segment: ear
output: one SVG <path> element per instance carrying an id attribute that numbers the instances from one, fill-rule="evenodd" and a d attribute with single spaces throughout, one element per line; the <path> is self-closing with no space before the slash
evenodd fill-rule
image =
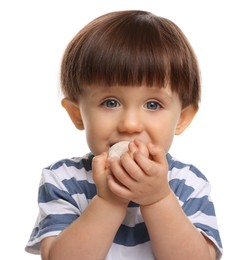
<path id="1" fill-rule="evenodd" d="M 82 130 L 84 130 L 84 126 L 80 111 L 79 106 L 74 102 L 73 102 L 67 98 L 63 98 L 61 102 L 62 105 L 66 110 L 72 121 L 77 129 Z"/>
<path id="2" fill-rule="evenodd" d="M 180 135 L 190 124 L 192 121 L 194 117 L 198 110 L 191 105 L 190 105 L 182 109 L 181 113 L 176 129 L 175 133 L 176 135 Z"/>

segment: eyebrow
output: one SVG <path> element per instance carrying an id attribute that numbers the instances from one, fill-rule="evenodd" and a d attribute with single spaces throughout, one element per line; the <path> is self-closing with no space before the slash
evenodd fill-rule
<path id="1" fill-rule="evenodd" d="M 89 87 L 85 88 L 86 92 L 91 93 L 90 95 L 93 97 L 96 97 L 101 94 L 106 95 L 110 94 L 111 96 L 113 89 L 118 90 L 118 88 L 138 88 L 147 87 L 147 89 L 149 89 L 154 90 L 150 93 L 147 94 L 149 95 L 153 95 L 153 94 L 157 96 L 157 95 L 161 96 L 161 90 L 165 90 L 163 91 L 163 95 L 167 100 L 172 101 L 174 96 L 172 91 L 168 88 L 153 87 L 145 86 L 136 86 L 138 87 L 132 86 L 97 86 L 93 87 Z M 157 91 L 155 90 L 159 90 L 159 94 Z M 103 91 L 98 91 L 101 90 Z M 95 90 L 97 91 L 94 91 Z"/>

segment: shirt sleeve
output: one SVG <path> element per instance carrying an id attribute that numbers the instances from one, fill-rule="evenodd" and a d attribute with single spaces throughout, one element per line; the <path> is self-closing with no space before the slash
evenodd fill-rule
<path id="1" fill-rule="evenodd" d="M 174 162 L 170 170 L 169 175 L 169 182 L 170 186 L 174 192 L 180 203 L 183 210 L 193 224 L 200 232 L 214 243 L 216 247 L 217 251 L 217 259 L 221 258 L 223 250 L 220 236 L 218 228 L 216 215 L 215 212 L 215 208 L 210 196 L 211 188 L 210 184 L 206 178 L 198 169 L 191 165 L 188 165 L 177 162 Z"/>
<path id="2" fill-rule="evenodd" d="M 25 250 L 30 253 L 35 254 L 40 254 L 40 244 L 41 240 L 47 237 L 52 236 L 56 236 L 76 219 L 80 214 L 80 210 L 76 201 L 73 197 L 73 195 L 69 193 L 67 188 L 62 181 L 60 176 L 51 170 L 49 169 L 44 169 L 42 173 L 38 194 L 38 199 L 39 213 L 35 224 L 29 240 L 26 246 Z"/>

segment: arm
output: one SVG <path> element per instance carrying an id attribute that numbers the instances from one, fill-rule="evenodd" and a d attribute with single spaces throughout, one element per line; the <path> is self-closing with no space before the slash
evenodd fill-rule
<path id="1" fill-rule="evenodd" d="M 181 208 L 181 207 L 172 191 L 167 197 L 151 205 L 141 207 L 141 211 L 150 235 L 152 246 L 157 259 L 183 259 L 191 259 L 212 260 L 216 259 L 216 253 L 213 244 L 200 233 L 189 220 Z"/>
<path id="2" fill-rule="evenodd" d="M 69 226 L 58 236 L 45 238 L 41 243 L 41 255 L 43 260 L 66 260 L 89 259 L 103 259 L 106 257 L 115 235 L 125 216 L 128 201 L 121 201 L 107 189 L 106 180 L 107 173 L 105 168 L 106 154 L 94 158 L 93 163 L 93 174 L 98 190 L 98 194 L 92 200 L 87 208 L 80 217 Z"/>
<path id="3" fill-rule="evenodd" d="M 183 211 L 173 192 L 170 188 L 167 179 L 168 166 L 165 158 L 165 154 L 162 148 L 152 145 L 147 146 L 149 157 L 144 155 L 144 152 L 139 152 L 144 149 L 144 144 L 143 145 L 137 143 L 138 148 L 131 158 L 127 153 L 121 159 L 121 163 L 111 162 L 111 169 L 115 177 L 123 185 L 118 185 L 114 178 L 109 177 L 109 186 L 114 193 L 121 197 L 130 199 L 141 205 L 141 211 L 149 233 L 154 253 L 157 259 L 171 259 L 175 260 L 186 259 L 198 259 L 205 260 L 215 259 L 215 248 L 194 226 L 189 220 Z"/>

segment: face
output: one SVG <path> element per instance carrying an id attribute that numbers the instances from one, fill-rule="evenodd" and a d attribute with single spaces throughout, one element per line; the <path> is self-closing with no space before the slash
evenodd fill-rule
<path id="1" fill-rule="evenodd" d="M 126 140 L 130 141 L 136 138 L 146 143 L 150 143 L 161 145 L 168 152 L 178 125 L 181 113 L 181 103 L 176 93 L 172 93 L 169 88 L 148 87 L 144 86 L 138 87 L 117 87 L 97 87 L 87 88 L 84 92 L 78 104 L 86 133 L 87 142 L 89 147 L 93 154 L 97 155 L 109 149 L 114 144 L 119 141 Z"/>

